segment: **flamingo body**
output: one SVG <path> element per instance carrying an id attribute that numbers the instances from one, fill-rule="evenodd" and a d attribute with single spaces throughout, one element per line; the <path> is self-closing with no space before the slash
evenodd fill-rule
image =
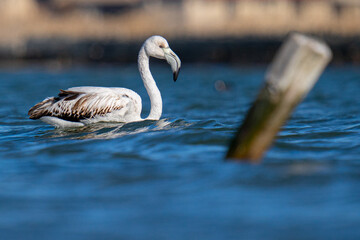
<path id="1" fill-rule="evenodd" d="M 31 108 L 28 113 L 31 119 L 39 119 L 56 127 L 76 127 L 99 122 L 121 122 L 125 123 L 144 120 L 141 118 L 142 104 L 141 97 L 134 91 L 124 88 L 86 87 L 75 87 L 65 90 L 61 90 L 57 97 L 50 97 L 45 99 Z M 170 64 L 174 74 L 174 81 L 176 81 L 181 64 L 180 60 L 174 52 L 170 49 L 166 40 L 159 36 L 153 36 L 146 40 L 139 52 L 138 63 L 140 74 L 150 99 L 151 105 L 150 115 L 145 119 L 157 120 L 160 119 L 162 112 L 162 101 L 160 92 L 153 78 L 149 68 L 149 57 L 154 57 L 166 60 Z"/>

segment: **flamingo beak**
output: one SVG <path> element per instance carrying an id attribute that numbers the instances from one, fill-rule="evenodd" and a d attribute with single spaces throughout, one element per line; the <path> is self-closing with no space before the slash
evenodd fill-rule
<path id="1" fill-rule="evenodd" d="M 166 60 L 170 65 L 173 72 L 173 76 L 174 82 L 177 80 L 179 73 L 181 65 L 181 62 L 178 56 L 168 47 L 167 48 L 163 48 L 164 54 Z"/>

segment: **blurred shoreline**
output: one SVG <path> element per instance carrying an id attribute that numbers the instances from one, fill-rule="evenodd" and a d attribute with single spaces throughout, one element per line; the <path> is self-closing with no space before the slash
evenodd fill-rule
<path id="1" fill-rule="evenodd" d="M 209 62 L 264 63 L 270 62 L 276 50 L 289 33 L 295 31 L 306 33 L 322 39 L 328 43 L 334 52 L 334 63 L 360 63 L 360 1 L 352 0 L 331 0 L 295 1 L 275 0 L 271 1 L 249 0 L 150 0 L 146 1 L 136 0 L 87 0 L 1 0 L 0 8 L 0 61 L 43 61 L 57 59 L 61 61 L 98 62 L 136 62 L 137 54 L 142 42 L 148 37 L 155 34 L 162 35 L 168 39 L 171 46 L 185 62 Z"/>
<path id="2" fill-rule="evenodd" d="M 21 55 L 17 55 L 5 49 L 0 48 L 0 63 L 7 63 L 19 61 L 23 63 L 32 61 L 35 62 L 57 61 L 62 64 L 75 63 L 136 63 L 138 53 L 143 41 L 91 40 L 87 40 L 74 42 L 63 39 L 43 39 L 41 40 L 32 40 L 28 42 Z M 234 38 L 202 39 L 175 39 L 170 41 L 171 48 L 177 53 L 184 63 L 203 62 L 217 62 L 241 64 L 269 64 L 286 36 L 283 37 L 263 38 L 254 37 Z M 340 65 L 345 63 L 356 64 L 360 64 L 360 37 L 354 37 L 340 38 L 337 36 L 323 36 L 321 39 L 327 42 L 330 46 L 333 52 L 333 56 L 332 64 Z"/>

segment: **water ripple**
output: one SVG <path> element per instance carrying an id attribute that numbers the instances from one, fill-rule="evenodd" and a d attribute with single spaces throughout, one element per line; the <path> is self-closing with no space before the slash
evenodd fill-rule
<path id="1" fill-rule="evenodd" d="M 25 69 L 14 72 L 0 71 L 0 202 L 0 232 L 7 234 L 4 239 L 26 238 L 33 235 L 35 239 L 49 238 L 54 239 L 100 239 L 106 237 L 116 239 L 142 239 L 151 236 L 156 239 L 183 238 L 218 239 L 292 239 L 343 239 L 344 233 L 349 233 L 349 239 L 359 239 L 360 179 L 360 117 L 359 105 L 360 73 L 356 67 L 329 68 L 310 94 L 296 110 L 282 130 L 261 164 L 257 165 L 225 162 L 224 157 L 229 142 L 261 85 L 265 68 L 214 65 L 208 66 L 186 66 L 176 86 L 169 79 L 168 68 L 154 67 L 154 72 L 164 100 L 164 118 L 158 121 L 145 121 L 127 124 L 113 123 L 100 123 L 81 128 L 67 129 L 55 129 L 41 122 L 27 119 L 27 110 L 35 103 L 48 94 L 55 94 L 59 89 L 72 86 L 94 84 L 106 86 L 123 86 L 133 89 L 143 97 L 145 115 L 149 108 L 149 103 L 139 78 L 136 66 L 122 66 L 122 71 L 112 67 L 94 68 L 75 68 L 52 73 L 42 69 Z M 224 81 L 230 88 L 222 92 L 216 91 L 213 84 L 219 80 Z"/>

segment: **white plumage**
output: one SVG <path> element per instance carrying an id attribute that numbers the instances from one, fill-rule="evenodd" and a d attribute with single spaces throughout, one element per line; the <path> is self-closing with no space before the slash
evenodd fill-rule
<path id="1" fill-rule="evenodd" d="M 124 123 L 142 120 L 141 116 L 142 104 L 140 96 L 132 90 L 121 88 L 89 87 L 74 87 L 66 90 L 60 90 L 59 96 L 47 98 L 33 107 L 29 111 L 29 115 L 31 119 L 39 119 L 56 127 L 75 127 L 98 122 L 124 122 Z M 146 40 L 140 50 L 138 60 L 139 70 L 146 89 L 150 98 L 151 104 L 150 114 L 146 119 L 156 120 L 160 119 L 162 112 L 162 101 L 160 92 L 151 74 L 149 67 L 149 57 L 154 57 L 166 60 L 170 64 L 174 74 L 174 81 L 176 81 L 181 64 L 180 60 L 174 52 L 170 49 L 166 40 L 159 36 L 153 36 Z"/>

